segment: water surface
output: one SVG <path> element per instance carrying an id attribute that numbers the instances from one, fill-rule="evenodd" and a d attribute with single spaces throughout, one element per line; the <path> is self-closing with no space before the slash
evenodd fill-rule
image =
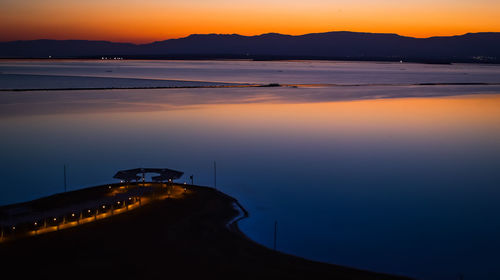
<path id="1" fill-rule="evenodd" d="M 278 250 L 313 259 L 377 271 L 400 274 L 426 279 L 457 279 L 461 273 L 465 279 L 499 279 L 500 273 L 498 268 L 500 245 L 500 189 L 500 90 L 494 85 L 435 85 L 417 86 L 413 83 L 458 83 L 466 76 L 470 83 L 498 83 L 500 67 L 476 65 L 411 65 L 366 63 L 288 62 L 136 62 L 124 64 L 111 72 L 103 71 L 112 64 L 100 65 L 96 62 L 30 62 L 8 61 L 0 65 L 3 74 L 74 75 L 93 77 L 106 77 L 191 80 L 195 81 L 246 82 L 344 83 L 352 86 L 320 86 L 268 88 L 46 91 L 34 92 L 0 92 L 1 162 L 0 205 L 31 199 L 63 190 L 63 164 L 67 165 L 70 190 L 108 182 L 117 170 L 139 167 L 168 167 L 194 174 L 195 184 L 213 185 L 213 160 L 217 161 L 217 187 L 240 200 L 250 213 L 250 218 L 240 222 L 241 229 L 256 242 L 272 247 L 274 220 L 278 221 Z M 393 76 L 399 70 L 409 74 Z"/>

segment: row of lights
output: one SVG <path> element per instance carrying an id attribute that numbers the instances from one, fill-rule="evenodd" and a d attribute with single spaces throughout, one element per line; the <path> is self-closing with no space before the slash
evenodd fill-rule
<path id="1" fill-rule="evenodd" d="M 12 230 L 16 230 L 16 227 L 14 226 L 12 226 Z M 71 217 L 75 217 L 75 213 L 72 213 Z M 57 218 L 53 218 L 53 221 L 56 222 L 57 220 Z M 38 224 L 38 222 L 34 222 L 34 225 L 37 226 Z M 89 209 L 86 211 L 89 213 L 91 213 L 91 210 Z M 132 197 L 129 197 L 128 199 L 129 201 L 132 200 Z M 118 201 L 117 204 L 120 205 L 121 203 L 121 201 Z M 103 205 L 102 208 L 105 209 L 106 207 L 106 205 Z M 111 189 L 111 186 L 108 186 L 109 189 Z M 172 182 L 170 178 L 169 181 L 170 182 Z M 186 188 L 184 188 L 184 191 L 186 191 Z M 186 184 L 186 182 L 183 183 Z"/>
<path id="2" fill-rule="evenodd" d="M 107 59 L 112 60 L 123 60 L 123 57 L 108 57 L 110 58 L 106 57 L 101 57 L 101 60 L 109 60 Z"/>
<path id="3" fill-rule="evenodd" d="M 34 222 L 34 226 L 38 226 L 38 222 Z M 72 212 L 71 217 L 75 217 L 75 213 L 73 213 Z M 14 226 L 12 226 L 12 230 L 16 230 L 16 227 Z M 91 210 L 89 209 L 88 208 L 87 213 L 91 213 Z M 106 207 L 106 205 L 102 205 L 102 208 L 105 209 Z M 57 218 L 53 218 L 53 221 L 56 222 L 57 220 Z M 118 201 L 117 204 L 120 205 L 121 205 L 121 201 Z M 132 197 L 129 197 L 128 200 L 131 201 L 132 199 Z"/>

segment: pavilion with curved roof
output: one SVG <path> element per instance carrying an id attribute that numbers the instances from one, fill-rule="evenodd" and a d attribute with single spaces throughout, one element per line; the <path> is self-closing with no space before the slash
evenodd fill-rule
<path id="1" fill-rule="evenodd" d="M 144 182 L 146 173 L 155 173 L 160 175 L 152 176 L 152 180 L 156 182 L 172 181 L 181 177 L 185 173 L 178 171 L 174 170 L 165 168 L 137 168 L 133 169 L 123 170 L 117 172 L 112 178 L 118 179 L 125 182 L 131 182 L 135 180 L 137 182 L 141 180 Z"/>

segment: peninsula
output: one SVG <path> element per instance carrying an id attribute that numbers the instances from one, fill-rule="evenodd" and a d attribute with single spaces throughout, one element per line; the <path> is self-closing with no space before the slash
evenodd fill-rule
<path id="1" fill-rule="evenodd" d="M 28 202 L 0 207 L 0 216 L 2 223 L 2 241 L 0 245 L 0 255 L 3 275 L 16 275 L 20 277 L 36 277 L 40 279 L 78 278 L 123 279 L 150 279 L 180 277 L 184 279 L 211 278 L 256 279 L 262 277 L 277 279 L 401 279 L 405 278 L 312 261 L 271 250 L 252 241 L 239 230 L 237 221 L 249 215 L 234 198 L 209 187 L 173 183 L 170 177 L 179 175 L 169 171 L 153 178 L 153 182 L 146 182 L 145 178 L 127 172 L 117 173 L 114 178 L 136 179 L 136 182 L 125 181 L 120 183 L 99 186 L 55 195 Z M 16 229 L 8 228 L 7 221 L 18 223 Z M 23 214 L 21 209 L 30 209 L 32 214 Z M 38 217 L 37 221 L 26 221 Z"/>

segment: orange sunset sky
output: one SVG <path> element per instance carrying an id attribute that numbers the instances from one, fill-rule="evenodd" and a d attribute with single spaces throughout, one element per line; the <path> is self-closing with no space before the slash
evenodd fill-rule
<path id="1" fill-rule="evenodd" d="M 500 0 L 309 0 L 305 1 L 293 0 L 184 0 L 180 1 L 160 0 L 0 0 L 0 41 L 40 39 L 80 39 L 143 43 L 187 36 L 188 34 L 217 33 L 251 35 L 273 32 L 296 35 L 315 32 L 346 31 L 393 33 L 416 37 L 423 37 L 464 34 L 470 32 L 500 32 Z"/>

